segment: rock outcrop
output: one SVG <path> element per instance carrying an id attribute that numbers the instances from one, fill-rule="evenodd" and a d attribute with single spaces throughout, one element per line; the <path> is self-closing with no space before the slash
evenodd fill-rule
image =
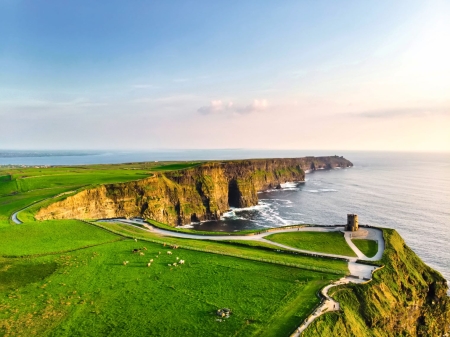
<path id="1" fill-rule="evenodd" d="M 134 217 L 138 216 L 152 219 L 172 225 L 180 225 L 203 220 L 215 220 L 231 207 L 248 207 L 258 204 L 257 192 L 274 188 L 279 188 L 282 183 L 304 181 L 306 171 L 312 170 L 351 167 L 352 163 L 342 157 L 333 156 L 331 157 L 310 157 L 286 159 L 261 159 L 214 162 L 208 162 L 194 168 L 155 174 L 154 176 L 141 180 L 124 183 L 103 185 L 99 187 L 88 189 L 41 209 L 36 216 L 38 220 L 75 218 L 80 219 L 88 219 L 122 217 Z"/>

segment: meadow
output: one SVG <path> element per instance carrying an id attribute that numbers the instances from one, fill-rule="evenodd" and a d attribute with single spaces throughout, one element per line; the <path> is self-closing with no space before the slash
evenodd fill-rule
<path id="1" fill-rule="evenodd" d="M 268 240 L 304 250 L 347 256 L 355 257 L 357 256 L 345 241 L 344 235 L 340 232 L 293 232 L 289 233 L 279 233 L 270 235 L 265 237 Z"/>
<path id="2" fill-rule="evenodd" d="M 376 254 L 378 250 L 378 245 L 377 241 L 372 240 L 360 239 L 352 239 L 352 241 L 358 248 L 363 254 L 370 258 L 376 255 Z"/>
<path id="3" fill-rule="evenodd" d="M 162 163 L 121 164 L 74 167 L 0 169 L 0 335 L 9 336 L 150 336 L 288 336 L 320 301 L 316 294 L 325 285 L 347 273 L 347 264 L 341 260 L 317 258 L 288 252 L 266 243 L 209 241 L 163 237 L 136 227 L 118 223 L 91 223 L 75 220 L 34 221 L 33 214 L 43 205 L 65 197 L 63 194 L 97 184 L 127 181 L 144 178 L 163 168 Z M 229 318 L 221 319 L 215 314 L 216 310 L 225 307 L 233 311 Z M 27 207 L 18 216 L 25 223 L 14 225 L 10 219 L 12 213 Z M 184 167 L 169 163 L 166 170 L 176 170 Z M 131 253 L 136 248 L 142 249 L 143 255 Z M 177 257 L 186 261 L 184 265 L 176 264 Z"/>

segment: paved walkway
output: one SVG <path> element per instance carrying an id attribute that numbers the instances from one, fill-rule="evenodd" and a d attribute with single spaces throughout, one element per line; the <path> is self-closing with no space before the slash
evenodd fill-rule
<path id="1" fill-rule="evenodd" d="M 328 254 L 311 251 L 302 250 L 267 240 L 263 237 L 273 234 L 275 232 L 269 232 L 246 236 L 242 235 L 198 235 L 178 232 L 160 229 L 141 221 L 121 219 L 101 220 L 108 221 L 119 222 L 131 225 L 138 225 L 146 227 L 141 229 L 166 236 L 204 240 L 247 240 L 263 242 L 278 246 L 285 249 L 326 257 L 335 257 L 347 259 L 350 275 L 343 278 L 324 287 L 321 292 L 324 299 L 314 312 L 308 317 L 307 317 L 290 337 L 299 337 L 302 333 L 315 319 L 328 312 L 336 311 L 340 310 L 340 304 L 328 295 L 329 289 L 336 286 L 349 283 L 362 283 L 371 280 L 372 274 L 377 267 L 356 262 L 356 260 L 376 261 L 382 258 L 385 247 L 382 231 L 375 228 L 362 228 L 357 232 L 345 232 L 343 227 L 302 227 L 294 229 L 280 229 L 275 233 L 306 231 L 326 232 L 337 231 L 343 231 L 346 242 L 358 256 L 358 258 L 333 254 Z M 378 252 L 374 257 L 370 258 L 366 257 L 356 246 L 352 241 L 352 237 L 358 237 L 358 239 L 369 239 L 378 241 Z"/>
<path id="2" fill-rule="evenodd" d="M 222 240 L 235 240 L 258 241 L 271 244 L 279 247 L 293 251 L 320 256 L 346 259 L 350 261 L 355 262 L 357 259 L 366 260 L 370 259 L 364 256 L 352 242 L 350 246 L 355 250 L 358 257 L 333 254 L 319 252 L 299 249 L 271 241 L 264 238 L 275 233 L 298 232 L 300 231 L 305 232 L 324 232 L 343 231 L 343 227 L 301 227 L 293 229 L 282 229 L 275 231 L 251 235 L 200 235 L 166 230 L 155 227 L 145 222 L 135 220 L 121 219 L 109 219 L 107 220 L 98 220 L 105 222 L 120 222 L 125 224 L 142 226 L 153 233 L 159 234 L 165 236 L 184 238 L 192 239 L 221 241 Z M 380 231 L 376 229 L 369 229 L 373 231 Z M 141 226 L 140 228 L 144 230 Z"/>

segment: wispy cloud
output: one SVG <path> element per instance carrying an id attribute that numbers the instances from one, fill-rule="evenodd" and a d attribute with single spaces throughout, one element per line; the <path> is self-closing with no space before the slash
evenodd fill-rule
<path id="1" fill-rule="evenodd" d="M 450 107 L 438 108 L 434 107 L 432 108 L 411 108 L 391 109 L 387 109 L 367 111 L 355 113 L 348 114 L 357 117 L 368 118 L 387 119 L 401 117 L 424 117 L 438 115 L 450 115 Z"/>
<path id="2" fill-rule="evenodd" d="M 215 100 L 211 101 L 209 105 L 200 107 L 197 111 L 202 115 L 219 114 L 237 114 L 241 115 L 248 114 L 255 112 L 266 110 L 268 106 L 268 103 L 266 99 L 260 100 L 255 99 L 252 103 L 246 106 L 236 106 L 232 101 L 226 102 L 221 101 L 223 100 Z"/>

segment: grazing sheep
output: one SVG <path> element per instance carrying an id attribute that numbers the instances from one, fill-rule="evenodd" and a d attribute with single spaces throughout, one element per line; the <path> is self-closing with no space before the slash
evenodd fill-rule
<path id="1" fill-rule="evenodd" d="M 127 265 L 129 262 L 130 261 L 123 261 L 123 265 Z"/>
<path id="2" fill-rule="evenodd" d="M 151 265 L 151 263 L 147 263 L 147 267 L 150 267 Z"/>
<path id="3" fill-rule="evenodd" d="M 158 252 L 158 254 L 161 254 L 161 252 Z"/>
<path id="4" fill-rule="evenodd" d="M 173 265 L 169 264 L 167 265 L 170 267 Z"/>
<path id="5" fill-rule="evenodd" d="M 180 260 L 179 263 L 180 264 L 184 264 L 186 262 L 184 260 Z"/>
<path id="6" fill-rule="evenodd" d="M 167 251 L 168 256 L 169 255 L 172 255 L 172 252 L 171 251 Z"/>
<path id="7" fill-rule="evenodd" d="M 135 237 L 134 241 L 137 242 L 137 239 Z"/>
<path id="8" fill-rule="evenodd" d="M 172 264 L 174 265 L 172 266 L 175 266 L 176 268 L 177 264 L 176 262 Z"/>
<path id="9" fill-rule="evenodd" d="M 179 260 L 179 257 L 176 257 L 176 260 Z"/>
<path id="10" fill-rule="evenodd" d="M 155 260 L 152 259 L 150 259 L 150 263 L 151 263 Z"/>
<path id="11" fill-rule="evenodd" d="M 142 252 L 140 252 L 140 256 L 144 256 L 145 254 Z"/>

